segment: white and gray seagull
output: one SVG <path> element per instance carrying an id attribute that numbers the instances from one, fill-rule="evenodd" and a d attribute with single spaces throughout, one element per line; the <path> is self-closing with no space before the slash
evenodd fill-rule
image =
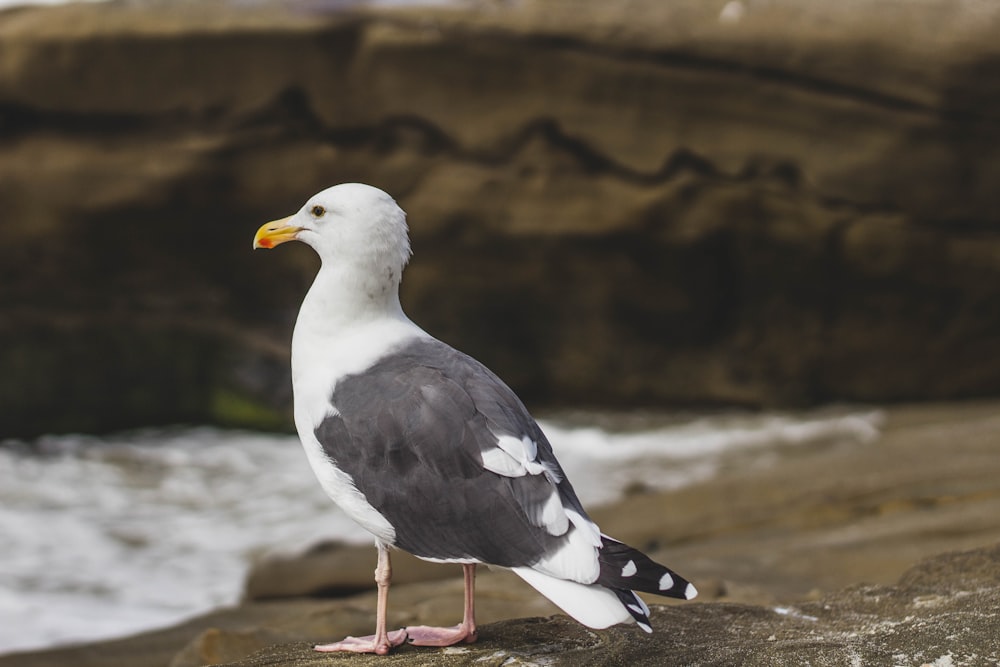
<path id="1" fill-rule="evenodd" d="M 635 549 L 604 535 L 583 508 L 544 434 L 514 392 L 484 365 L 427 334 L 404 314 L 397 294 L 401 276 L 411 254 L 405 213 L 387 193 L 366 184 L 346 183 L 316 193 L 295 215 L 260 226 L 252 247 L 271 248 L 294 239 L 310 245 L 323 263 L 300 308 L 292 340 L 292 374 L 295 424 L 310 463 L 324 490 L 349 516 L 374 535 L 378 556 L 375 573 L 378 595 L 375 635 L 316 646 L 316 650 L 385 653 L 405 642 L 423 646 L 442 646 L 475 641 L 474 578 L 477 563 L 509 568 L 577 621 L 594 629 L 630 621 L 651 632 L 648 607 L 633 590 L 690 600 L 697 592 L 689 582 Z M 463 564 L 465 579 L 465 605 L 463 623 L 450 629 L 419 626 L 388 632 L 386 623 L 391 548 L 403 549 L 426 561 Z"/>

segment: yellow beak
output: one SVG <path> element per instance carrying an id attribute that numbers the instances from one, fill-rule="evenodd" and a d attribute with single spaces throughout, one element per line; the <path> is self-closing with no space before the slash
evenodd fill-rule
<path id="1" fill-rule="evenodd" d="M 285 218 L 269 222 L 261 226 L 256 233 L 253 242 L 253 249 L 262 248 L 269 249 L 288 241 L 295 240 L 302 228 L 290 225 L 291 216 Z"/>

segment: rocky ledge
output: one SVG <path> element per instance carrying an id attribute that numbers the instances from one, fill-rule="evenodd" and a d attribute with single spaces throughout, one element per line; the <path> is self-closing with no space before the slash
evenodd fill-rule
<path id="1" fill-rule="evenodd" d="M 773 607 L 720 603 L 653 607 L 652 619 L 658 631 L 647 637 L 635 628 L 619 627 L 604 631 L 591 631 L 563 616 L 511 620 L 483 626 L 478 644 L 441 650 L 405 647 L 389 658 L 319 655 L 303 642 L 268 647 L 242 659 L 226 661 L 226 648 L 240 645 L 244 637 L 216 635 L 201 638 L 200 647 L 211 646 L 229 667 L 292 667 L 340 664 L 383 665 L 514 665 L 619 666 L 676 664 L 696 666 L 855 665 L 938 665 L 996 665 L 1000 660 L 998 605 L 1000 601 L 1000 547 L 946 554 L 925 561 L 905 573 L 895 586 L 856 586 L 813 602 Z M 177 661 L 171 667 L 194 667 L 204 663 Z"/>
<path id="2" fill-rule="evenodd" d="M 741 453 L 719 462 L 721 472 L 710 480 L 671 492 L 636 492 L 615 505 L 592 512 L 604 531 L 639 547 L 693 579 L 702 593 L 695 602 L 655 607 L 653 636 L 629 626 L 594 633 L 570 621 L 510 573 L 483 571 L 478 581 L 478 614 L 483 624 L 480 643 L 446 650 L 405 648 L 386 658 L 315 655 L 308 643 L 372 632 L 374 615 L 373 548 L 329 545 L 260 562 L 248 577 L 245 601 L 172 627 L 119 640 L 0 656 L 0 667 L 167 667 L 360 664 L 593 664 L 778 665 L 995 667 L 1000 656 L 997 631 L 1000 602 L 1000 499 L 995 480 L 1000 479 L 1000 404 L 992 403 L 896 407 L 886 411 L 880 437 L 866 442 L 837 439 L 767 452 Z M 448 566 L 422 563 L 399 554 L 394 560 L 396 579 L 390 598 L 390 624 L 455 624 L 462 602 L 462 582 Z"/>
<path id="3" fill-rule="evenodd" d="M 893 586 L 858 585 L 814 601 L 766 606 L 719 602 L 651 607 L 655 631 L 649 636 L 632 626 L 593 632 L 564 616 L 517 618 L 481 626 L 478 643 L 439 650 L 402 646 L 387 657 L 316 653 L 311 644 L 346 632 L 370 632 L 371 616 L 321 603 L 282 605 L 243 611 L 241 622 L 235 624 L 230 614 L 214 614 L 169 631 L 78 649 L 0 657 L 2 667 L 140 667 L 200 667 L 207 664 L 234 667 L 295 667 L 339 665 L 486 666 L 516 665 L 617 666 L 680 664 L 694 666 L 795 666 L 894 665 L 910 667 L 993 667 L 1000 661 L 1000 639 L 997 634 L 1000 599 L 1000 546 L 944 554 L 927 560 L 907 571 Z M 194 631 L 201 624 L 202 630 L 176 656 L 163 650 L 180 630 Z"/>

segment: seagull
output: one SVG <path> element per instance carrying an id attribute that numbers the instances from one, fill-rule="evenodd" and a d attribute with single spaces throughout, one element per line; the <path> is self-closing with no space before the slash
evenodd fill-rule
<path id="1" fill-rule="evenodd" d="M 345 182 L 312 196 L 296 214 L 260 226 L 253 240 L 253 248 L 272 248 L 295 239 L 313 248 L 323 264 L 301 305 L 292 337 L 292 374 L 295 425 L 311 467 L 328 497 L 375 538 L 377 602 L 375 634 L 314 646 L 315 650 L 386 654 L 403 643 L 440 647 L 477 641 L 473 593 L 478 563 L 511 570 L 577 621 L 593 629 L 631 622 L 651 633 L 648 607 L 635 590 L 688 600 L 698 593 L 691 583 L 637 550 L 602 533 L 584 509 L 545 435 L 514 392 L 483 364 L 431 336 L 405 316 L 397 292 L 411 254 L 406 215 L 389 194 L 369 185 Z M 412 626 L 388 632 L 386 617 L 391 576 L 390 549 L 401 549 L 429 562 L 463 564 L 465 591 L 463 621 L 455 627 Z"/>

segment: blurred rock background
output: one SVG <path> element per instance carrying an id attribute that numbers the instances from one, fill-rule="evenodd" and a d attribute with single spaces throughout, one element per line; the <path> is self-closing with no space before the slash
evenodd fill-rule
<path id="1" fill-rule="evenodd" d="M 313 192 L 342 181 L 364 181 L 390 191 L 408 212 L 416 254 L 403 283 L 403 303 L 417 323 L 494 367 L 533 406 L 803 405 L 831 401 L 892 401 L 1000 394 L 1000 41 L 1000 13 L 988 3 L 924 0 L 906 3 L 688 0 L 459 2 L 429 8 L 312 0 L 305 2 L 116 2 L 0 11 L 0 402 L 0 434 L 7 437 L 188 422 L 275 428 L 290 425 L 287 359 L 291 325 L 318 262 L 304 246 L 253 254 L 249 243 L 259 223 L 294 212 Z"/>

